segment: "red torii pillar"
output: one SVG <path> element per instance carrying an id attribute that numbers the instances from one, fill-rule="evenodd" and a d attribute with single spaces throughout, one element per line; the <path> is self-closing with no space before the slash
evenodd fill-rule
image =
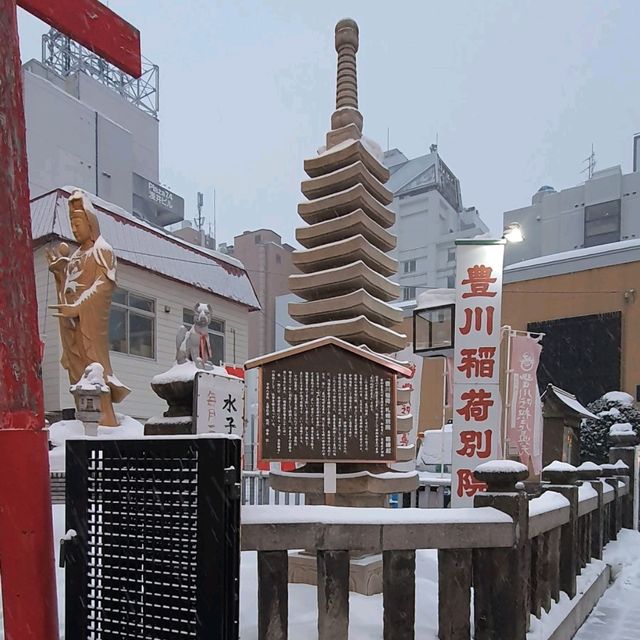
<path id="1" fill-rule="evenodd" d="M 16 9 L 16 0 L 0 0 L 0 560 L 5 640 L 56 640 L 58 631 L 47 436 L 45 431 L 41 366 L 41 346 L 38 328 L 29 200 L 24 113 Z M 141 63 L 138 31 L 96 0 L 18 0 L 18 4 L 132 75 L 140 77 Z"/>

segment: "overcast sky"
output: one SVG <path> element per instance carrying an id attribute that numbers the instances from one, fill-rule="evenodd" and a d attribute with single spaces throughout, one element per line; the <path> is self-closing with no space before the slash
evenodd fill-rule
<path id="1" fill-rule="evenodd" d="M 360 110 L 363 114 L 365 133 L 386 148 L 388 128 L 391 144 L 411 158 L 425 153 L 438 135 L 440 155 L 460 180 L 464 206 L 475 206 L 494 232 L 500 231 L 502 212 L 529 204 L 531 196 L 543 183 L 562 189 L 584 180 L 584 161 L 594 144 L 598 168 L 621 164 L 624 172 L 631 171 L 633 134 L 640 130 L 638 31 L 640 4 L 635 0 L 581 0 L 357 1 L 113 0 L 108 5 L 141 31 L 142 54 L 160 66 L 160 181 L 185 198 L 187 218 L 196 216 L 196 191 L 204 191 L 206 215 L 211 218 L 213 187 L 217 198 L 218 242 L 229 241 L 246 229 L 271 227 L 293 243 L 303 159 L 314 155 L 323 141 L 335 103 L 335 59 L 332 33 L 337 19 L 352 16 L 361 27 L 358 60 Z M 22 59 L 40 58 L 40 36 L 48 27 L 19 10 Z"/>

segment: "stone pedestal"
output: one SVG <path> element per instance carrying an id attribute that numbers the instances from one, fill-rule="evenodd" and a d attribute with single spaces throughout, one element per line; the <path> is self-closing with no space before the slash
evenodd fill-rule
<path id="1" fill-rule="evenodd" d="M 365 595 L 374 595 L 383 592 L 383 565 L 382 554 L 368 554 L 355 558 L 351 552 L 349 564 L 349 591 Z M 317 561 L 315 553 L 301 551 L 289 553 L 288 574 L 290 583 L 305 584 L 317 586 Z"/>
<path id="2" fill-rule="evenodd" d="M 292 472 L 271 471 L 269 480 L 272 489 L 283 492 L 305 492 L 305 505 L 320 505 L 330 503 L 335 506 L 360 508 L 367 507 L 388 507 L 388 494 L 415 491 L 418 486 L 418 472 L 401 473 L 392 471 L 385 465 L 378 464 L 338 465 L 338 471 L 336 482 L 336 494 L 331 494 L 328 501 L 324 489 L 324 478 L 321 464 L 308 464 Z M 382 592 L 383 582 L 383 565 L 381 553 L 360 553 L 352 551 L 350 557 L 349 590 L 364 595 L 373 595 Z M 316 555 L 302 551 L 289 554 L 289 582 L 317 585 Z"/>
<path id="3" fill-rule="evenodd" d="M 166 401 L 169 406 L 162 416 L 152 417 L 145 423 L 144 436 L 163 435 L 187 435 L 195 433 L 193 414 L 193 402 L 194 384 L 193 380 L 177 380 L 170 382 L 152 382 L 151 386 L 155 393 Z"/>

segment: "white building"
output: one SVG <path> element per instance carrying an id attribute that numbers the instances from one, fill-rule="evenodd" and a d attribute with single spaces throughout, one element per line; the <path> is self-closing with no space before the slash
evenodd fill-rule
<path id="1" fill-rule="evenodd" d="M 43 36 L 43 61 L 31 60 L 22 66 L 29 186 L 32 199 L 64 184 L 73 184 L 155 224 L 164 226 L 184 219 L 184 200 L 159 183 L 159 122 L 157 116 L 157 92 L 158 68 L 145 64 L 141 80 L 133 79 L 53 29 Z"/>
<path id="2" fill-rule="evenodd" d="M 488 232 L 488 228 L 474 207 L 463 208 L 459 180 L 440 158 L 436 146 L 432 144 L 430 153 L 410 160 L 396 148 L 384 153 L 384 162 L 391 172 L 391 177 L 385 186 L 394 193 L 394 200 L 391 206 L 396 214 L 396 224 L 391 230 L 397 237 L 396 257 L 399 263 L 397 280 L 402 287 L 402 300 L 413 300 L 422 289 L 453 287 L 455 272 L 455 239 L 468 238 Z"/>
<path id="3" fill-rule="evenodd" d="M 136 218 L 120 207 L 88 194 L 95 206 L 103 236 L 113 248 L 118 260 L 118 287 L 114 293 L 110 319 L 109 336 L 112 366 L 119 379 L 133 390 L 125 401 L 116 406 L 116 411 L 144 420 L 167 409 L 166 403 L 155 395 L 149 385 L 153 376 L 170 368 L 175 360 L 176 349 L 175 338 L 178 326 L 191 321 L 194 304 L 199 302 L 212 304 L 214 318 L 210 326 L 210 341 L 215 360 L 228 363 L 243 363 L 248 357 L 248 313 L 260 307 L 245 268 L 238 260 L 211 250 L 189 244 L 162 230 Z M 48 306 L 57 302 L 55 283 L 46 259 L 46 250 L 55 246 L 62 240 L 74 246 L 69 220 L 67 199 L 73 187 L 65 187 L 37 197 L 31 201 L 32 228 L 40 333 L 45 344 L 43 362 L 45 409 L 50 414 L 74 407 L 67 374 L 60 365 L 61 347 L 57 320 Z"/>
<path id="4" fill-rule="evenodd" d="M 533 196 L 531 206 L 504 212 L 504 226 L 516 222 L 521 225 L 525 242 L 507 244 L 505 252 L 505 264 L 511 264 L 543 256 L 640 237 L 640 172 L 623 174 L 620 165 L 594 172 L 592 177 L 582 184 L 558 191 L 549 186 L 544 186 Z"/>

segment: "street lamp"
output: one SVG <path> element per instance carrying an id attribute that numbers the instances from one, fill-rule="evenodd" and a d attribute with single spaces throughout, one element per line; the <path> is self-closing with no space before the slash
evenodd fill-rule
<path id="1" fill-rule="evenodd" d="M 504 229 L 502 237 L 509 243 L 518 243 L 523 241 L 524 237 L 520 223 L 515 222 L 510 224 Z"/>

